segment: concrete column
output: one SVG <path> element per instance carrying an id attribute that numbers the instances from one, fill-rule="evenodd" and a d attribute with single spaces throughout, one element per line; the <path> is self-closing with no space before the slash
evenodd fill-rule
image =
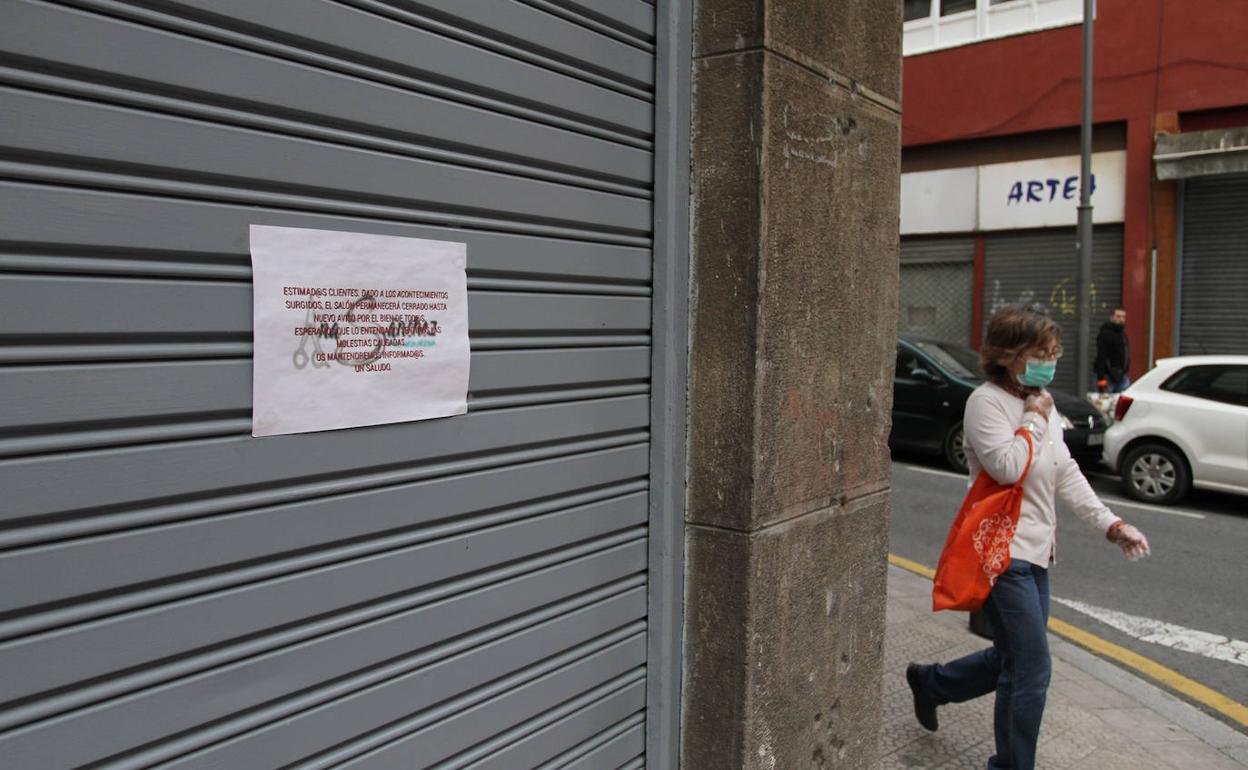
<path id="1" fill-rule="evenodd" d="M 878 734 L 889 508 L 889 436 L 898 260 L 900 5 L 896 0 L 700 0 L 696 10 L 693 136 L 693 278 L 685 682 L 681 763 L 688 769 L 870 767 Z"/>

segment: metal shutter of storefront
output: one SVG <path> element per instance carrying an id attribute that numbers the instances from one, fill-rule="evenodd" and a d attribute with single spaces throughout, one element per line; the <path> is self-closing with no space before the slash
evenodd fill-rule
<path id="1" fill-rule="evenodd" d="M 1181 354 L 1242 354 L 1248 352 L 1248 245 L 1248 174 L 1190 179 L 1184 183 L 1183 202 L 1183 229 L 1179 339 Z"/>
<path id="2" fill-rule="evenodd" d="M 1010 303 L 1034 303 L 1045 306 L 1062 327 L 1065 356 L 1059 363 L 1053 387 L 1070 392 L 1075 390 L 1078 332 L 1076 315 L 1078 292 L 1077 234 L 1072 227 L 1052 230 L 993 234 L 985 237 L 985 324 L 995 310 Z M 1121 298 L 1122 252 L 1122 227 L 1118 225 L 1101 225 L 1094 229 L 1092 269 L 1094 314 L 1091 327 L 1093 345 L 1097 331 Z"/>
<path id="3" fill-rule="evenodd" d="M 898 318 L 898 331 L 931 337 L 969 346 L 971 341 L 974 247 L 974 238 L 903 238 L 901 242 Z"/>
<path id="4" fill-rule="evenodd" d="M 656 7 L 645 2 L 454 0 L 199 0 L 7 2 L 1 11 L 0 140 L 0 490 L 0 765 L 10 768 L 528 767 L 641 767 L 645 750 L 653 172 Z M 251 311 L 248 224 L 257 223 L 467 241 L 473 355 L 469 415 L 441 420 L 262 439 L 250 438 Z"/>

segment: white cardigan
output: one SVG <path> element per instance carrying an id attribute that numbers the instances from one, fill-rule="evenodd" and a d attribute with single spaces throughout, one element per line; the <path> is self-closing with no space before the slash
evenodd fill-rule
<path id="1" fill-rule="evenodd" d="M 968 400 L 964 415 L 964 446 L 969 466 L 970 484 L 983 469 L 1000 484 L 1014 484 L 1022 474 L 1028 455 L 1027 439 L 1015 433 L 1021 426 L 1031 433 L 1035 448 L 1031 470 L 1024 482 L 1020 520 L 1010 548 L 1010 556 L 1047 568 L 1055 558 L 1056 495 L 1071 505 L 1078 516 L 1103 534 L 1118 518 L 1101 502 L 1071 455 L 1063 439 L 1059 413 L 1053 407 L 1047 421 L 1039 414 L 1024 411 L 1025 401 L 990 382 L 977 387 Z"/>

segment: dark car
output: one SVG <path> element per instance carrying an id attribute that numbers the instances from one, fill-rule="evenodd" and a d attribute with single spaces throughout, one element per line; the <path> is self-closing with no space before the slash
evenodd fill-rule
<path id="1" fill-rule="evenodd" d="M 966 473 L 967 467 L 963 444 L 962 421 L 966 402 L 973 390 L 985 381 L 980 371 L 978 354 L 969 348 L 935 339 L 904 335 L 898 339 L 894 386 L 893 421 L 890 444 L 894 447 L 941 454 L 955 470 Z M 1055 405 L 1063 420 L 1064 439 L 1075 459 L 1082 465 L 1093 467 L 1100 462 L 1107 422 L 1103 415 L 1085 400 L 1061 391 L 1051 390 Z"/>

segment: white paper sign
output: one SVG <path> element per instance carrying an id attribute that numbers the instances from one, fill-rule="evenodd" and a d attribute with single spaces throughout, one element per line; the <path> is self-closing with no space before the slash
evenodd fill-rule
<path id="1" fill-rule="evenodd" d="M 309 229 L 252 225 L 250 231 L 254 291 L 253 436 L 268 436 L 437 418 L 465 413 L 470 361 L 465 244 L 412 238 Z"/>

